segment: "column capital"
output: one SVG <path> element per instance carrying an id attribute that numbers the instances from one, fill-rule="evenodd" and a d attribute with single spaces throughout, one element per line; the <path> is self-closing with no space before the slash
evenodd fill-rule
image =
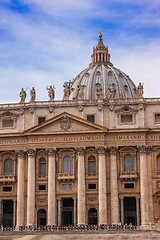
<path id="1" fill-rule="evenodd" d="M 46 150 L 49 156 L 53 156 L 55 154 L 56 150 L 56 148 L 46 148 Z"/>
<path id="2" fill-rule="evenodd" d="M 99 155 L 104 155 L 106 151 L 106 147 L 104 146 L 100 146 L 95 148 L 97 149 Z"/>
<path id="3" fill-rule="evenodd" d="M 140 198 L 139 194 L 137 197 L 136 195 L 136 199 L 140 199 Z"/>
<path id="4" fill-rule="evenodd" d="M 75 202 L 77 199 L 77 197 L 72 197 L 72 198 Z"/>
<path id="5" fill-rule="evenodd" d="M 124 200 L 124 196 L 120 196 L 119 198 L 120 200 Z"/>
<path id="6" fill-rule="evenodd" d="M 78 147 L 80 148 L 76 148 L 76 150 L 79 155 L 83 155 L 85 151 L 85 147 Z"/>
<path id="7" fill-rule="evenodd" d="M 147 149 L 147 154 L 148 154 L 152 153 L 153 147 L 154 146 L 148 146 Z"/>
<path id="8" fill-rule="evenodd" d="M 29 154 L 27 155 L 32 157 L 35 156 L 36 151 L 34 150 L 36 149 L 28 149 L 27 153 Z"/>
<path id="9" fill-rule="evenodd" d="M 147 151 L 147 147 L 149 146 L 141 145 L 143 146 L 138 146 L 138 149 L 141 154 L 145 154 Z"/>
<path id="10" fill-rule="evenodd" d="M 110 147 L 109 150 L 111 155 L 116 155 L 118 148 L 116 147 Z"/>
<path id="11" fill-rule="evenodd" d="M 57 197 L 57 200 L 60 201 L 63 199 L 61 197 Z"/>
<path id="12" fill-rule="evenodd" d="M 18 157 L 23 157 L 25 153 L 25 151 L 23 150 L 18 150 L 17 149 L 16 154 Z"/>

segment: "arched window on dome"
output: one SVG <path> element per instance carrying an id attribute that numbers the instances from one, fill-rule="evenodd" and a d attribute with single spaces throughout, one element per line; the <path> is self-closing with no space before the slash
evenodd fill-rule
<path id="1" fill-rule="evenodd" d="M 160 154 L 158 154 L 157 157 L 157 171 L 159 175 L 160 173 Z"/>
<path id="2" fill-rule="evenodd" d="M 124 172 L 133 172 L 133 159 L 132 155 L 128 154 L 124 156 Z"/>
<path id="3" fill-rule="evenodd" d="M 88 173 L 91 174 L 96 174 L 96 160 L 95 156 L 91 155 L 93 156 L 89 156 L 88 159 Z"/>
<path id="4" fill-rule="evenodd" d="M 64 156 L 63 159 L 63 173 L 67 173 L 68 174 L 72 173 L 72 160 L 70 156 Z"/>
<path id="5" fill-rule="evenodd" d="M 7 176 L 12 176 L 13 174 L 13 160 L 9 158 L 5 160 L 4 163 L 4 175 Z"/>

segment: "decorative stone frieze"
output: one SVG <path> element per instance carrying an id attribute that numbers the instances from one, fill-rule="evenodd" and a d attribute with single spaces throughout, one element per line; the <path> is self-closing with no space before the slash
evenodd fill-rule
<path id="1" fill-rule="evenodd" d="M 33 108 L 29 108 L 30 113 L 33 114 L 34 114 L 35 108 L 31 107 Z"/>
<path id="2" fill-rule="evenodd" d="M 114 105 L 109 105 L 109 108 L 111 112 L 113 112 L 115 107 Z"/>
<path id="3" fill-rule="evenodd" d="M 98 110 L 101 112 L 103 109 L 103 105 L 98 105 Z"/>
<path id="4" fill-rule="evenodd" d="M 52 113 L 53 113 L 54 109 L 54 107 L 49 107 L 49 112 Z"/>
<path id="5" fill-rule="evenodd" d="M 83 106 L 79 106 L 78 108 L 79 112 L 82 112 L 83 110 Z"/>

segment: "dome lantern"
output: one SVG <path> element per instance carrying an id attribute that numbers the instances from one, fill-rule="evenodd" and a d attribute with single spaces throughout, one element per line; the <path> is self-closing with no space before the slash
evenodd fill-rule
<path id="1" fill-rule="evenodd" d="M 102 33 L 100 32 L 99 36 L 98 34 L 99 38 L 99 41 L 97 45 L 98 46 L 93 47 L 93 54 L 91 55 L 92 61 L 92 65 L 99 63 L 110 63 L 110 54 L 108 52 L 108 47 L 103 44 Z"/>

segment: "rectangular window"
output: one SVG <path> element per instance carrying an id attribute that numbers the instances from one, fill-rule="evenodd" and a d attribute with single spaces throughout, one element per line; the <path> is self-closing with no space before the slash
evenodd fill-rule
<path id="1" fill-rule="evenodd" d="M 96 189 L 96 184 L 88 184 L 88 189 Z"/>
<path id="2" fill-rule="evenodd" d="M 12 128 L 14 125 L 14 120 L 12 119 L 4 119 L 6 120 L 2 120 L 2 127 L 5 128 Z"/>
<path id="3" fill-rule="evenodd" d="M 133 190 L 134 186 L 134 183 L 125 183 L 124 186 L 125 189 L 131 189 L 132 188 Z"/>
<path id="4" fill-rule="evenodd" d="M 38 124 L 40 124 L 44 122 L 45 122 L 45 117 L 38 117 Z"/>
<path id="5" fill-rule="evenodd" d="M 93 123 L 95 122 L 95 116 L 93 115 L 87 115 L 87 120 Z"/>
<path id="6" fill-rule="evenodd" d="M 160 113 L 156 113 L 158 114 L 155 114 L 155 121 L 156 123 L 160 123 Z"/>
<path id="7" fill-rule="evenodd" d="M 39 185 L 39 188 L 37 189 L 42 190 L 46 190 L 46 185 Z"/>
<path id="8" fill-rule="evenodd" d="M 12 191 L 12 187 L 3 187 L 3 192 L 11 192 Z"/>
<path id="9" fill-rule="evenodd" d="M 129 123 L 133 122 L 133 119 L 132 114 L 127 114 L 129 115 L 121 115 L 121 123 Z"/>
<path id="10" fill-rule="evenodd" d="M 40 169 L 39 174 L 42 175 L 46 175 L 46 163 L 40 163 Z"/>

